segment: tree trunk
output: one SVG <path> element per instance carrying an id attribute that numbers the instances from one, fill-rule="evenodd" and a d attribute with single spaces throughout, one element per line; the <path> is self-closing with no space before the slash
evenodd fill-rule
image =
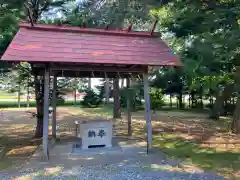
<path id="1" fill-rule="evenodd" d="M 210 103 L 211 108 L 213 105 L 213 98 L 214 97 L 210 96 L 210 101 L 209 99 Z"/>
<path id="2" fill-rule="evenodd" d="M 176 99 L 176 107 L 178 110 L 179 106 L 179 96 L 177 94 Z"/>
<path id="3" fill-rule="evenodd" d="M 189 92 L 188 99 L 188 107 L 191 108 L 191 94 Z"/>
<path id="4" fill-rule="evenodd" d="M 113 118 L 119 118 L 121 117 L 120 108 L 120 99 L 119 84 L 119 80 L 118 78 L 114 78 L 113 86 L 114 86 L 113 92 L 114 98 L 114 107 Z"/>
<path id="5" fill-rule="evenodd" d="M 232 124 L 232 132 L 237 133 L 235 134 L 240 134 L 240 66 L 238 66 L 237 68 L 236 66 L 235 80 L 236 88 L 238 95 L 237 101 L 236 103 L 236 107 L 234 111 L 234 114 Z"/>
<path id="6" fill-rule="evenodd" d="M 132 105 L 131 101 L 132 99 L 131 94 L 133 93 L 128 92 L 127 97 L 127 111 L 128 127 L 128 136 L 132 136 L 132 124 L 131 109 L 131 103 Z M 126 82 L 128 90 L 129 92 L 130 86 L 130 78 L 127 78 L 127 82 Z"/>
<path id="7" fill-rule="evenodd" d="M 234 84 L 230 84 L 226 85 L 223 91 L 219 93 L 219 94 L 216 98 L 216 100 L 212 109 L 210 118 L 217 119 L 219 119 L 220 116 L 223 111 L 223 109 L 224 101 L 228 98 L 230 97 L 233 92 L 234 88 Z"/>
<path id="8" fill-rule="evenodd" d="M 181 109 L 183 109 L 183 100 L 182 102 L 183 98 L 183 94 L 181 92 L 178 97 L 179 107 Z"/>
<path id="9" fill-rule="evenodd" d="M 77 102 L 77 89 L 74 89 L 74 106 L 76 106 Z"/>
<path id="10" fill-rule="evenodd" d="M 179 108 L 182 109 L 184 108 L 183 101 L 183 83 L 182 79 L 180 79 L 179 90 L 179 94 L 178 98 L 179 102 Z"/>
<path id="11" fill-rule="evenodd" d="M 37 113 L 36 118 L 37 116 L 37 124 L 35 133 L 35 137 L 39 137 L 38 138 L 43 136 L 43 88 L 44 90 L 43 86 L 43 82 L 42 77 L 39 77 L 35 75 L 34 79 L 35 89 L 36 105 Z"/>
<path id="12" fill-rule="evenodd" d="M 121 79 L 121 89 L 125 88 L 124 87 L 124 79 Z"/>
<path id="13" fill-rule="evenodd" d="M 191 95 L 191 108 L 194 108 L 195 104 L 195 94 L 192 90 Z"/>
<path id="14" fill-rule="evenodd" d="M 88 88 L 90 91 L 91 87 L 91 78 L 88 78 Z"/>
<path id="15" fill-rule="evenodd" d="M 172 93 L 170 93 L 170 106 L 172 109 Z"/>
<path id="16" fill-rule="evenodd" d="M 29 107 L 29 102 L 30 104 L 29 100 L 30 100 L 29 94 L 30 94 L 29 88 L 30 90 L 29 83 L 29 78 L 28 76 L 27 89 L 27 107 Z"/>
<path id="17" fill-rule="evenodd" d="M 209 96 L 210 100 L 209 98 L 210 104 L 211 109 L 213 105 L 213 94 L 212 83 L 212 79 L 210 79 L 210 85 L 209 92 Z"/>
<path id="18" fill-rule="evenodd" d="M 234 109 L 234 114 L 232 122 L 232 126 L 231 128 L 233 133 L 240 134 L 240 96 L 239 96 L 237 101 L 235 111 Z"/>
<path id="19" fill-rule="evenodd" d="M 131 107 L 132 105 L 131 109 L 132 107 L 132 112 L 136 111 L 137 105 L 137 98 L 136 93 L 132 93 L 132 100 Z M 136 88 L 135 87 L 137 84 L 136 79 L 134 78 L 131 79 L 131 84 L 132 88 Z"/>
<path id="20" fill-rule="evenodd" d="M 18 108 L 22 107 L 21 106 L 21 101 L 20 103 L 21 95 L 21 88 L 19 83 L 18 88 Z"/>
<path id="21" fill-rule="evenodd" d="M 209 98 L 211 108 L 213 105 L 213 91 L 210 87 L 209 91 L 209 95 L 210 97 Z"/>
<path id="22" fill-rule="evenodd" d="M 203 109 L 203 88 L 204 87 L 200 86 L 200 108 Z"/>

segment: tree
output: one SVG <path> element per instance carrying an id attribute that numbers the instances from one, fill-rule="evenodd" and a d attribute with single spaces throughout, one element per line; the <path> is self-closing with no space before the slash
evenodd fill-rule
<path id="1" fill-rule="evenodd" d="M 240 67 L 239 65 L 236 69 L 236 73 L 235 78 L 237 93 L 238 93 L 237 96 L 238 98 L 237 99 L 236 106 L 233 117 L 232 125 L 231 128 L 232 126 L 232 131 L 238 134 L 240 134 L 240 111 L 239 113 L 240 109 Z"/>
<path id="2" fill-rule="evenodd" d="M 17 92 L 18 94 L 18 107 L 20 107 L 20 96 L 24 93 L 28 93 L 28 96 L 30 92 L 30 88 L 26 88 L 31 85 L 32 81 L 32 77 L 30 71 L 30 67 L 28 63 L 25 63 L 21 62 L 21 63 L 16 65 L 12 67 L 12 71 L 7 72 L 6 71 L 4 76 L 2 79 L 2 84 L 5 85 L 6 89 L 10 92 L 13 93 Z M 27 91 L 25 91 L 25 89 L 29 90 Z M 29 104 L 29 101 L 28 102 Z"/>
<path id="3" fill-rule="evenodd" d="M 172 36 L 182 42 L 183 46 L 179 46 L 179 51 L 178 52 L 183 61 L 188 86 L 191 87 L 190 91 L 193 96 L 195 91 L 201 93 L 205 92 L 204 87 L 210 79 L 217 79 L 218 83 L 214 86 L 209 87 L 212 95 L 214 91 L 222 94 L 216 95 L 217 100 L 215 102 L 212 115 L 218 118 L 223 105 L 233 93 L 236 91 L 231 84 L 234 80 L 233 75 L 235 67 L 239 65 L 239 51 L 237 50 L 240 42 L 239 20 L 240 2 L 232 0 L 228 1 L 204 1 L 192 0 L 182 1 L 184 0 L 176 1 L 171 1 L 165 1 L 164 6 L 152 10 L 150 14 L 161 17 L 160 25 L 162 29 L 163 33 L 168 32 L 168 35 Z M 229 91 L 228 85 L 231 87 Z M 189 72 L 193 70 L 193 73 Z M 215 89 L 211 87 L 217 87 Z"/>
<path id="4" fill-rule="evenodd" d="M 3 53 L 7 46 L 11 41 L 13 36 L 17 31 L 17 22 L 23 19 L 27 16 L 29 20 L 32 18 L 32 21 L 35 23 L 42 17 L 43 13 L 48 11 L 51 9 L 55 8 L 59 10 L 63 10 L 63 6 L 68 0 L 59 0 L 56 1 L 52 0 L 26 0 L 28 1 L 20 0 L 14 0 L 6 2 L 0 6 L 1 10 L 0 19 L 0 35 L 2 34 L 3 39 L 0 39 L 1 43 L 0 48 L 0 55 Z M 43 78 L 37 75 L 37 70 L 31 67 L 31 71 L 34 75 L 35 93 L 37 108 L 37 118 L 36 137 L 42 137 L 43 119 Z M 25 12 L 24 9 L 28 9 Z"/>

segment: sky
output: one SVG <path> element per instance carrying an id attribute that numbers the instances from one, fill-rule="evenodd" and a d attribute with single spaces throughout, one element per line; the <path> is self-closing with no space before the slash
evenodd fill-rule
<path id="1" fill-rule="evenodd" d="M 100 81 L 100 78 L 92 78 L 91 80 L 92 88 L 98 85 L 99 85 Z"/>

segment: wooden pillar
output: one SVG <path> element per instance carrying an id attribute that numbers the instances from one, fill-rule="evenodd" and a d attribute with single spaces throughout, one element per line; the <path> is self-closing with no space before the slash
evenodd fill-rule
<path id="1" fill-rule="evenodd" d="M 47 68 L 45 69 L 44 78 L 44 103 L 43 126 L 43 139 L 42 143 L 43 147 L 43 156 L 44 160 L 48 160 L 49 159 L 48 144 L 48 132 L 49 116 L 49 77 L 50 79 L 49 72 L 49 68 Z"/>
<path id="2" fill-rule="evenodd" d="M 54 76 L 53 81 L 53 86 L 52 101 L 52 106 L 53 110 L 52 115 L 52 137 L 55 141 L 56 139 L 56 105 L 57 99 L 56 95 L 57 89 L 57 76 Z"/>
<path id="3" fill-rule="evenodd" d="M 119 118 L 121 117 L 120 110 L 120 99 L 119 95 L 120 97 L 119 86 L 119 78 L 114 78 L 113 83 L 113 89 L 114 103 L 113 114 L 113 118 Z"/>
<path id="4" fill-rule="evenodd" d="M 147 130 L 147 134 L 148 148 L 151 148 L 152 146 L 152 128 L 151 119 L 150 102 L 149 90 L 148 81 L 148 75 L 146 72 L 143 77 L 144 83 L 144 91 L 145 105 L 146 121 Z"/>
<path id="5" fill-rule="evenodd" d="M 105 103 L 108 104 L 109 104 L 109 96 L 110 92 L 109 85 L 109 78 L 106 77 L 105 80 Z"/>
<path id="6" fill-rule="evenodd" d="M 127 111 L 128 127 L 128 136 L 132 136 L 132 124 L 131 109 L 131 104 L 132 96 L 131 98 L 132 93 L 128 92 L 127 95 Z M 127 89 L 129 92 L 130 88 L 130 78 L 127 78 Z"/>

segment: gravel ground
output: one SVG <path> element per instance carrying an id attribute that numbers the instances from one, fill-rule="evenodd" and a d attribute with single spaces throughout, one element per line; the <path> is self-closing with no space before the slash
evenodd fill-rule
<path id="1" fill-rule="evenodd" d="M 45 180 L 54 179 L 58 180 L 59 179 L 63 180 L 64 179 L 68 179 L 91 180 L 224 180 L 224 178 L 210 173 L 197 173 L 177 172 L 165 170 L 156 170 L 154 171 L 149 168 L 143 167 L 138 164 L 129 164 L 127 165 L 120 163 L 117 164 L 114 164 L 102 166 L 103 165 L 94 166 L 86 168 L 87 167 L 75 167 L 71 169 L 63 169 L 57 172 L 50 174 L 45 174 L 45 176 L 43 172 L 35 172 L 31 170 L 23 172 L 16 174 L 8 175 L 10 174 L 0 175 L 0 179 L 3 180 L 12 179 L 16 178 L 17 179 L 21 177 L 24 179 L 28 177 L 32 179 L 40 179 Z"/>

